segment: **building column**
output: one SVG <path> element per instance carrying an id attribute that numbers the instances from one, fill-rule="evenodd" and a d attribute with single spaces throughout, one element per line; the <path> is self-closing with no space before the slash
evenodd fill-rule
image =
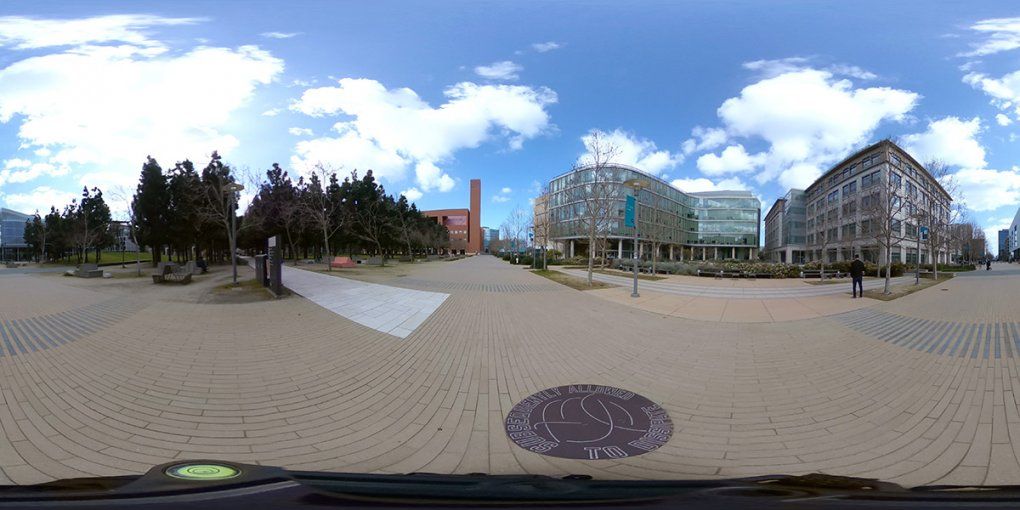
<path id="1" fill-rule="evenodd" d="M 638 259 L 639 257 L 640 260 L 643 255 L 643 244 L 638 241 L 636 249 L 637 249 Z"/>
<path id="2" fill-rule="evenodd" d="M 702 248 L 702 261 L 707 260 L 707 257 L 706 248 L 704 245 Z"/>
<path id="3" fill-rule="evenodd" d="M 569 250 L 570 256 L 572 259 L 575 255 L 575 242 L 574 240 L 570 240 Z"/>
<path id="4" fill-rule="evenodd" d="M 622 260 L 623 256 L 623 239 L 621 238 L 617 240 L 618 242 L 618 250 L 617 258 Z"/>
<path id="5" fill-rule="evenodd" d="M 731 247 L 731 259 L 735 259 L 736 258 L 735 253 L 735 247 Z"/>
<path id="6" fill-rule="evenodd" d="M 669 247 L 669 257 L 670 261 L 673 261 L 674 259 L 674 245 L 670 244 Z"/>
<path id="7" fill-rule="evenodd" d="M 718 260 L 718 247 L 714 247 L 714 253 L 713 260 Z"/>

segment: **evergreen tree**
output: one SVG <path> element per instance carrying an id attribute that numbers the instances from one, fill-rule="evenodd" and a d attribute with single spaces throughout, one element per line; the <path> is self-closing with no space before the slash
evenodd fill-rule
<path id="1" fill-rule="evenodd" d="M 167 179 L 158 163 L 152 157 L 148 157 L 142 168 L 139 184 L 131 206 L 138 224 L 139 234 L 139 241 L 144 245 L 151 247 L 153 255 L 152 262 L 154 267 L 161 259 L 162 247 L 168 243 L 170 233 L 168 216 L 170 201 L 170 196 Z"/>

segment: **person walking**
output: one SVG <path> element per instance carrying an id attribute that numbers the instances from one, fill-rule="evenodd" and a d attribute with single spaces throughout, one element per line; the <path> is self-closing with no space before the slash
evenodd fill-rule
<path id="1" fill-rule="evenodd" d="M 852 278 L 853 294 L 853 298 L 857 298 L 858 287 L 860 290 L 860 297 L 863 298 L 863 279 L 865 268 L 864 263 L 859 259 L 859 255 L 854 255 L 854 259 L 850 266 L 850 273 Z"/>

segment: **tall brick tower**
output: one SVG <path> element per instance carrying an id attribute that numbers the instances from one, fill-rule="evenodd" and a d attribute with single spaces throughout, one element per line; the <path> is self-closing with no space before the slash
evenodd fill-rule
<path id="1" fill-rule="evenodd" d="M 476 253 L 481 253 L 483 248 L 482 230 L 480 225 L 481 189 L 480 179 L 472 179 L 470 182 L 470 212 L 468 220 L 468 233 L 467 252 Z"/>

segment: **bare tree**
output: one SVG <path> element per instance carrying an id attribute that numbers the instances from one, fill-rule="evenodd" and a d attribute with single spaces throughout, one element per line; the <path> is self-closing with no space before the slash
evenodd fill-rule
<path id="1" fill-rule="evenodd" d="M 533 211 L 535 243 L 542 248 L 542 269 L 547 269 L 547 251 L 551 236 L 552 224 L 552 210 L 549 203 L 551 196 L 548 186 L 544 186 L 539 196 L 535 198 Z"/>
<path id="2" fill-rule="evenodd" d="M 570 202 L 581 204 L 580 224 L 588 240 L 588 260 L 587 281 L 589 286 L 593 285 L 594 262 L 599 240 L 604 237 L 609 227 L 609 219 L 621 195 L 621 187 L 616 180 L 612 161 L 620 152 L 619 148 L 607 139 L 606 133 L 594 129 L 585 139 L 587 153 L 573 169 L 569 180 Z"/>
<path id="3" fill-rule="evenodd" d="M 112 199 L 124 205 L 125 210 L 124 217 L 126 217 L 127 230 L 130 237 L 136 248 L 136 276 L 141 277 L 141 267 L 140 254 L 141 248 L 138 236 L 138 227 L 134 210 L 132 207 L 132 194 L 122 186 L 116 186 L 111 194 Z"/>
<path id="4" fill-rule="evenodd" d="M 931 194 L 931 201 L 922 212 L 922 221 L 926 222 L 929 230 L 928 239 L 928 247 L 932 262 L 933 276 L 938 279 L 938 254 L 944 247 L 948 257 L 953 231 L 952 226 L 959 221 L 963 213 L 962 207 L 962 196 L 959 185 L 954 174 L 950 174 L 950 167 L 943 161 L 936 159 L 931 159 L 925 165 L 926 170 L 942 187 L 950 197 L 950 202 L 944 201 L 939 193 L 933 190 Z"/>
<path id="5" fill-rule="evenodd" d="M 519 206 L 515 206 L 510 212 L 501 226 L 501 228 L 505 241 L 510 241 L 511 249 L 518 253 L 524 242 L 524 238 L 528 227 L 531 223 L 525 212 Z"/>
<path id="6" fill-rule="evenodd" d="M 894 178 L 891 169 L 877 175 L 880 182 L 870 185 L 878 189 L 874 191 L 864 191 L 869 194 L 862 199 L 862 210 L 868 223 L 868 231 L 885 253 L 885 277 L 884 294 L 890 294 L 891 279 L 892 248 L 898 246 L 902 239 L 902 222 L 903 214 L 910 199 L 903 191 L 902 178 Z"/>
<path id="7" fill-rule="evenodd" d="M 346 217 L 340 193 L 335 171 L 318 163 L 313 169 L 303 203 L 303 214 L 310 225 L 316 228 L 322 236 L 327 271 L 331 271 L 331 263 L 332 253 L 330 239 L 344 226 Z"/>

